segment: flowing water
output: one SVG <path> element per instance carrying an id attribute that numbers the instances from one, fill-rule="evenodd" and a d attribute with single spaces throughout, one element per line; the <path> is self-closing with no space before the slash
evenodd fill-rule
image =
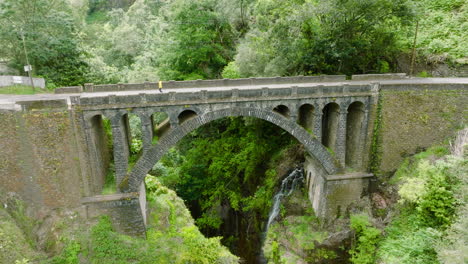
<path id="1" fill-rule="evenodd" d="M 269 227 L 277 217 L 280 211 L 281 200 L 285 197 L 289 196 L 295 189 L 299 183 L 303 183 L 303 172 L 301 168 L 297 168 L 291 172 L 282 182 L 280 190 L 273 198 L 273 206 L 269 214 L 268 221 L 266 226 L 265 233 L 267 233 Z"/>
<path id="2" fill-rule="evenodd" d="M 263 235 L 262 244 L 263 245 L 265 241 L 268 230 L 270 226 L 276 219 L 280 212 L 281 206 L 281 202 L 283 198 L 289 196 L 296 188 L 299 185 L 304 182 L 304 177 L 302 168 L 296 168 L 282 181 L 280 189 L 273 199 L 273 206 L 270 211 L 267 224 Z M 267 263 L 263 255 L 263 251 L 261 249 L 261 254 L 259 257 L 258 262 L 262 264 Z"/>

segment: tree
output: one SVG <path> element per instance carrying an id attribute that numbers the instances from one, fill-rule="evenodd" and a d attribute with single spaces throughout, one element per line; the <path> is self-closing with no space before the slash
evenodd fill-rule
<path id="1" fill-rule="evenodd" d="M 160 65 L 161 75 L 164 79 L 184 80 L 191 79 L 219 78 L 223 69 L 232 57 L 232 51 L 234 48 L 234 37 L 232 29 L 227 19 L 220 16 L 215 9 L 217 1 L 211 0 L 195 1 L 177 0 L 168 6 L 166 19 L 169 25 L 165 51 L 162 55 L 162 64 Z"/>
<path id="2" fill-rule="evenodd" d="M 84 83 L 87 70 L 87 66 L 83 59 L 84 52 L 80 49 L 79 44 L 77 22 L 74 17 L 67 2 L 63 0 L 50 1 L 44 0 L 6 0 L 0 3 L 0 47 L 0 57 L 9 60 L 11 66 L 21 71 L 26 63 L 22 40 L 24 36 L 25 45 L 30 57 L 30 62 L 33 66 L 33 72 L 45 78 L 56 85 L 78 85 Z"/>
<path id="3" fill-rule="evenodd" d="M 326 0 L 322 1 L 306 0 L 287 1 L 271 0 L 259 0 L 255 6 L 254 17 L 255 22 L 238 48 L 236 63 L 242 76 L 272 76 L 277 75 L 357 73 L 376 72 L 388 70 L 388 61 L 391 61 L 398 50 L 397 36 L 396 32 L 398 28 L 404 26 L 412 18 L 411 8 L 406 0 L 393 1 L 389 0 Z"/>

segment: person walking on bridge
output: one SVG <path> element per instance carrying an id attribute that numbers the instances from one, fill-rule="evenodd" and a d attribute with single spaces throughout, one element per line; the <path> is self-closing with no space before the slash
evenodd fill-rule
<path id="1" fill-rule="evenodd" d="M 162 93 L 163 92 L 162 89 L 162 82 L 160 79 L 159 84 L 159 92 Z"/>

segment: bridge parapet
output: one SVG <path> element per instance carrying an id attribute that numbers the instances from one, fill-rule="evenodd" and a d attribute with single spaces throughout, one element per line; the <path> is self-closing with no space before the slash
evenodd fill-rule
<path id="1" fill-rule="evenodd" d="M 229 87 L 246 86 L 269 85 L 292 84 L 330 82 L 341 82 L 346 80 L 346 75 L 322 75 L 320 76 L 305 76 L 283 77 L 273 77 L 251 78 L 229 79 L 204 80 L 182 81 L 162 81 L 162 85 L 164 89 L 195 88 L 212 88 Z M 97 92 L 124 91 L 149 90 L 155 90 L 159 88 L 159 82 L 144 82 L 146 83 L 116 84 L 109 84 L 95 85 L 91 83 L 85 85 L 80 89 L 77 87 L 63 87 L 56 89 L 55 93 Z"/>
<path id="2" fill-rule="evenodd" d="M 277 99 L 286 100 L 294 100 L 310 98 L 333 98 L 369 96 L 375 93 L 373 89 L 373 84 L 347 84 L 343 85 L 320 85 L 300 87 L 296 86 L 284 87 L 278 88 L 262 87 L 251 89 L 247 89 L 203 90 L 191 92 L 164 93 L 152 92 L 133 94 L 116 94 L 101 96 L 73 96 L 83 110 L 88 109 L 105 109 L 124 108 L 141 106 L 182 104 L 195 103 L 229 102 L 256 101 L 268 101 Z"/>

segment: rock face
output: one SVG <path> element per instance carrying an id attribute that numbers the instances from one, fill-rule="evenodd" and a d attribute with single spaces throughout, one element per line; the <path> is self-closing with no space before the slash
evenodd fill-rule
<path id="1" fill-rule="evenodd" d="M 296 190 L 291 196 L 284 199 L 283 211 L 278 218 L 278 221 L 273 223 L 267 234 L 263 249 L 265 258 L 270 261 L 279 260 L 289 263 L 345 263 L 349 257 L 346 251 L 350 244 L 352 233 L 349 229 L 349 225 L 348 220 L 342 219 L 335 219 L 332 224 L 324 225 L 314 214 L 310 207 L 310 202 L 306 193 L 302 190 Z"/>

